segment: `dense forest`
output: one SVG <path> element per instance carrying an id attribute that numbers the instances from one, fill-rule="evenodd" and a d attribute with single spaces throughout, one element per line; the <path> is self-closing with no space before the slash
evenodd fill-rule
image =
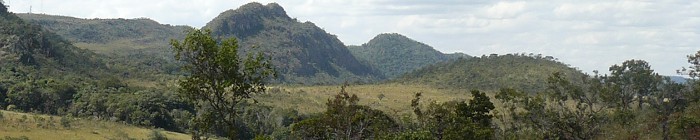
<path id="1" fill-rule="evenodd" d="M 201 29 L 183 26 L 163 25 L 148 19 L 84 19 L 60 16 L 10 13 L 4 5 L 0 6 L 0 110 L 122 123 L 135 126 L 189 134 L 194 139 L 471 139 L 700 139 L 700 84 L 697 80 L 700 72 L 700 52 L 688 52 L 688 66 L 679 68 L 678 74 L 690 79 L 676 80 L 660 75 L 644 60 L 629 60 L 610 66 L 607 70 L 584 72 L 558 61 L 555 57 L 528 53 L 494 54 L 475 57 L 460 53 L 444 54 L 425 44 L 396 33 L 381 34 L 361 46 L 346 46 L 334 35 L 311 23 L 290 18 L 279 4 L 248 3 L 237 9 L 223 12 Z M 397 93 L 368 94 L 350 89 L 362 85 L 410 87 L 428 87 L 420 90 Z M 288 103 L 322 105 L 321 110 L 309 111 Z M 338 91 L 317 93 L 310 89 L 326 89 L 321 84 L 339 87 Z M 437 98 L 433 91 L 448 91 L 446 99 Z M 0 123 L 15 121 L 4 118 L 0 111 Z M 70 128 L 70 121 L 62 121 L 62 127 Z"/>

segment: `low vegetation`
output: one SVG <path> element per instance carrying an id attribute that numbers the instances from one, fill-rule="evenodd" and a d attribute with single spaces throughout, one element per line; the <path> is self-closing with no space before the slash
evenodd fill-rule
<path id="1" fill-rule="evenodd" d="M 138 127 L 126 124 L 116 122 L 102 121 L 63 116 L 54 116 L 26 113 L 22 113 L 7 111 L 0 111 L 3 117 L 0 118 L 3 125 L 0 125 L 0 138 L 8 139 L 8 137 L 16 139 L 87 139 L 149 139 L 153 133 L 157 132 L 159 135 L 168 139 L 179 140 L 190 139 L 191 137 L 185 134 L 174 132 Z"/>

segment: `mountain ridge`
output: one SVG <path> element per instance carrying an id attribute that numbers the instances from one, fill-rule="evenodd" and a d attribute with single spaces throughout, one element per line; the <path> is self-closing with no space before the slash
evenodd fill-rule
<path id="1" fill-rule="evenodd" d="M 375 70 L 369 66 L 359 62 L 336 36 L 329 33 L 314 24 L 310 22 L 300 22 L 289 17 L 281 6 L 275 3 L 265 5 L 255 2 L 242 5 L 237 9 L 224 11 L 218 16 L 210 21 L 203 29 L 211 29 L 214 35 L 220 38 L 225 38 L 234 37 L 239 39 L 239 43 L 243 52 L 263 52 L 272 59 L 273 64 L 278 68 L 278 71 L 281 75 L 279 80 L 291 83 L 314 84 L 335 84 L 344 82 L 363 81 L 375 81 L 380 78 Z"/>
<path id="2" fill-rule="evenodd" d="M 161 24 L 156 21 L 147 18 L 125 19 L 120 18 L 114 19 L 88 19 L 57 15 L 33 14 L 16 14 L 21 18 L 29 22 L 40 25 L 46 29 L 62 36 L 72 42 L 78 47 L 95 51 L 99 53 L 108 53 L 116 51 L 126 51 L 142 49 L 152 49 L 150 48 L 162 49 L 169 48 L 168 42 L 172 39 L 180 39 L 184 38 L 185 30 L 192 27 L 184 26 L 174 26 L 167 24 Z"/>

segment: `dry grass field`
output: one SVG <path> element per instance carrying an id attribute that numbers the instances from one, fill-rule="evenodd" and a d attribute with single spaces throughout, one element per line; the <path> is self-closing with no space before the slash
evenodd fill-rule
<path id="1" fill-rule="evenodd" d="M 377 109 L 381 110 L 390 115 L 395 116 L 409 115 L 413 113 L 410 105 L 411 101 L 414 97 L 415 93 L 422 92 L 421 104 L 426 104 L 432 102 L 443 102 L 455 100 L 462 101 L 471 99 L 470 90 L 466 89 L 461 90 L 445 89 L 440 89 L 424 85 L 383 84 L 376 85 L 352 85 L 347 87 L 346 91 L 351 94 L 356 94 L 360 99 L 359 103 Z M 263 104 L 275 107 L 297 109 L 301 114 L 321 112 L 325 110 L 327 101 L 340 91 L 341 86 L 271 86 L 268 94 L 254 96 L 254 98 Z M 487 95 L 491 97 L 492 102 L 499 106 L 493 98 L 493 92 L 487 92 Z"/>
<path id="2" fill-rule="evenodd" d="M 192 139 L 189 135 L 173 132 L 143 128 L 132 126 L 114 122 L 88 120 L 84 119 L 76 119 L 74 118 L 61 120 L 61 117 L 53 116 L 22 113 L 7 111 L 1 111 L 3 116 L 0 120 L 0 139 L 7 137 L 19 138 L 24 137 L 29 139 L 50 140 L 87 140 L 110 139 L 148 139 L 151 134 L 155 131 L 159 131 L 163 135 L 172 140 L 179 140 Z M 62 123 L 69 122 L 69 127 L 67 127 Z"/>

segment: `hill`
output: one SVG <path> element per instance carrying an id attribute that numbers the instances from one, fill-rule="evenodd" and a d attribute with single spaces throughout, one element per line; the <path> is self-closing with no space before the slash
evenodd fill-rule
<path id="1" fill-rule="evenodd" d="M 469 57 L 468 55 L 462 54 L 452 54 L 450 55 L 444 54 L 425 44 L 396 33 L 385 33 L 383 34 L 379 34 L 368 42 L 360 46 L 350 46 L 348 47 L 352 54 L 362 61 L 363 61 L 378 69 L 383 75 L 389 78 L 393 78 L 405 73 L 415 70 L 422 67 L 451 59 L 455 59 L 461 57 Z"/>
<path id="2" fill-rule="evenodd" d="M 35 14 L 16 14 L 29 23 L 39 25 L 49 32 L 54 32 L 59 35 L 79 48 L 90 50 L 99 54 L 113 71 L 112 75 L 120 75 L 131 85 L 150 86 L 155 85 L 171 76 L 179 71 L 169 44 L 170 39 L 183 39 L 186 31 L 191 27 L 183 26 L 175 26 L 159 23 L 150 19 L 145 18 L 131 19 L 87 19 L 55 15 Z"/>
<path id="3" fill-rule="evenodd" d="M 501 88 L 511 88 L 518 89 L 534 93 L 545 90 L 546 80 L 553 72 L 561 72 L 571 76 L 582 76 L 581 72 L 562 63 L 555 61 L 553 57 L 527 56 L 518 54 L 498 55 L 494 54 L 489 56 L 476 57 L 468 59 L 459 59 L 455 61 L 446 62 L 420 69 L 402 76 L 393 82 L 400 83 L 423 84 L 444 88 L 468 89 L 491 90 L 498 90 Z"/>
<path id="4" fill-rule="evenodd" d="M 150 19 L 145 18 L 131 19 L 86 19 L 63 16 L 39 14 L 18 14 L 19 17 L 29 22 L 40 25 L 49 31 L 52 31 L 74 43 L 81 48 L 92 50 L 96 52 L 105 54 L 130 50 L 155 48 L 161 51 L 169 49 L 169 43 L 170 39 L 184 39 L 185 31 L 191 27 L 181 26 L 164 25 Z"/>
<path id="5" fill-rule="evenodd" d="M 684 77 L 680 76 L 665 76 L 671 79 L 670 80 L 676 83 L 684 84 L 688 82 L 689 78 Z"/>
<path id="6" fill-rule="evenodd" d="M 249 52 L 252 50 L 258 52 L 263 52 L 270 57 L 280 75 L 279 80 L 283 82 L 309 84 L 328 84 L 341 83 L 347 81 L 371 81 L 379 78 L 378 73 L 369 66 L 361 63 L 356 59 L 339 39 L 334 35 L 328 33 L 311 22 L 300 22 L 288 16 L 282 7 L 275 3 L 264 5 L 257 3 L 250 3 L 242 6 L 237 9 L 223 12 L 211 21 L 207 23 L 204 29 L 211 29 L 214 35 L 224 38 L 235 37 L 238 39 L 243 52 Z"/>
<path id="7" fill-rule="evenodd" d="M 54 75 L 61 75 L 61 73 L 80 73 L 86 76 L 95 76 L 94 69 L 104 69 L 105 65 L 101 62 L 101 58 L 92 52 L 73 46 L 71 42 L 52 32 L 44 29 L 40 26 L 26 22 L 14 14 L 7 11 L 3 4 L 3 9 L 0 9 L 0 37 L 0 63 L 3 67 L 0 70 L 5 69 L 11 70 L 15 72 L 19 69 L 29 69 L 36 70 L 45 74 Z"/>

